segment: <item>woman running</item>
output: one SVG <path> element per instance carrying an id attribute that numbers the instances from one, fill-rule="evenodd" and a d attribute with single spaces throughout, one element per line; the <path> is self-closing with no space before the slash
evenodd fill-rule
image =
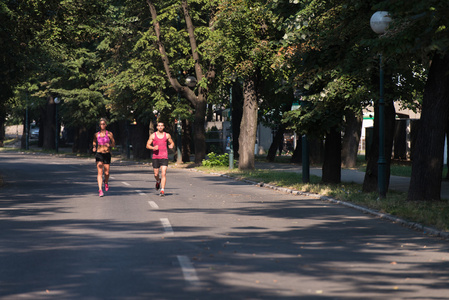
<path id="1" fill-rule="evenodd" d="M 101 118 L 99 123 L 100 127 L 100 131 L 95 134 L 93 141 L 93 151 L 97 153 L 95 155 L 97 170 L 97 179 L 99 190 L 99 196 L 103 197 L 104 195 L 102 187 L 103 187 L 103 172 L 104 174 L 104 185 L 105 191 L 109 190 L 108 182 L 109 178 L 110 165 L 111 161 L 111 150 L 115 145 L 115 141 L 112 133 L 106 130 L 107 122 L 105 118 Z"/>

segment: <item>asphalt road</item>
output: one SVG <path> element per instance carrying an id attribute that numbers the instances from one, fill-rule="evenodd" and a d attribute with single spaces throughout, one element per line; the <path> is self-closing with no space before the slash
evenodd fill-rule
<path id="1" fill-rule="evenodd" d="M 167 196 L 159 197 L 155 190 L 151 167 L 147 165 L 115 162 L 111 165 L 110 191 L 102 198 L 98 197 L 94 160 L 50 156 L 0 152 L 0 171 L 6 183 L 0 190 L 0 299 L 286 299 L 449 299 L 449 242 L 367 215 L 353 209 L 321 201 L 311 197 L 288 194 L 221 177 L 183 169 L 168 168 Z"/>

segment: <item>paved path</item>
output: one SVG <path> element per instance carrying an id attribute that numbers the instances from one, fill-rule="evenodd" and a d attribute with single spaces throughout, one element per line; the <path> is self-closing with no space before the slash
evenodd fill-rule
<path id="1" fill-rule="evenodd" d="M 97 193 L 94 158 L 88 160 L 59 156 L 0 153 L 0 167 L 7 181 L 0 194 L 0 299 L 128 300 L 167 299 L 227 300 L 232 299 L 288 300 L 405 299 L 448 299 L 449 242 L 372 216 L 348 207 L 319 200 L 316 196 L 279 192 L 245 182 L 186 169 L 169 168 L 166 197 L 158 197 L 150 165 L 131 162 L 114 162 L 111 168 L 110 190 L 100 199 Z"/>

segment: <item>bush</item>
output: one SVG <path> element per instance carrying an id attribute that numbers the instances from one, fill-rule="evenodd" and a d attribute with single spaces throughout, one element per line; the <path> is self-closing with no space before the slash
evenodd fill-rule
<path id="1" fill-rule="evenodd" d="M 225 166 L 229 165 L 229 157 L 228 153 L 223 154 L 219 155 L 213 152 L 212 152 L 207 155 L 209 159 L 205 159 L 202 161 L 202 165 L 205 166 L 211 167 L 212 166 Z"/>

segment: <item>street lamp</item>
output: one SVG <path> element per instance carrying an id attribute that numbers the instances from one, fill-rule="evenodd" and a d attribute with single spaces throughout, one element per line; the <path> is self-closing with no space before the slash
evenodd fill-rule
<path id="1" fill-rule="evenodd" d="M 379 104 L 378 108 L 379 118 L 379 145 L 378 168 L 378 182 L 379 198 L 386 198 L 386 170 L 385 147 L 384 148 L 385 140 L 385 113 L 384 90 L 384 76 L 382 59 L 382 55 L 380 52 L 379 56 L 380 80 L 379 79 L 380 85 Z M 373 31 L 378 34 L 381 35 L 385 33 L 392 19 L 386 11 L 378 11 L 372 15 L 370 21 L 370 25 Z"/>
<path id="2" fill-rule="evenodd" d="M 54 97 L 55 109 L 55 124 L 56 122 L 55 131 L 55 146 L 56 154 L 58 151 L 59 133 L 58 122 L 58 105 L 60 102 L 60 100 L 57 96 L 55 99 Z"/>

